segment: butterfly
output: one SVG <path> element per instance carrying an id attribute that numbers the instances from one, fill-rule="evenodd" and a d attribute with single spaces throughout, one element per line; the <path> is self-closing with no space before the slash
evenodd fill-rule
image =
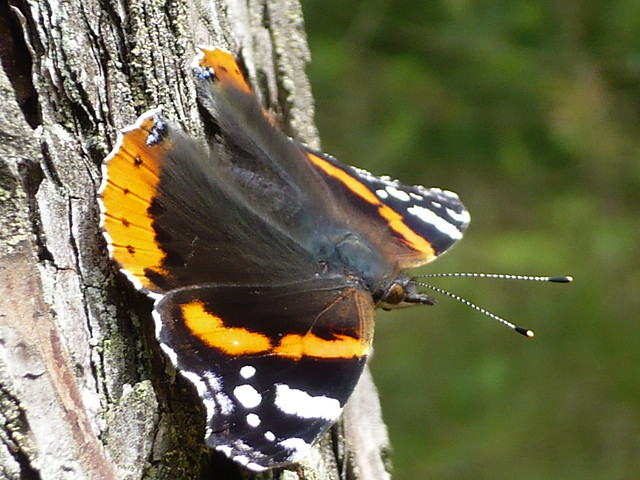
<path id="1" fill-rule="evenodd" d="M 132 284 L 153 299 L 158 342 L 182 376 L 194 385 L 207 412 L 205 442 L 210 446 L 253 471 L 295 463 L 306 455 L 321 435 L 338 419 L 360 376 L 370 354 L 376 308 L 392 309 L 431 302 L 404 271 L 431 262 L 461 238 L 469 222 L 469 215 L 456 194 L 446 190 L 408 185 L 345 165 L 286 136 L 261 104 L 233 56 L 223 50 L 203 48 L 193 63 L 201 115 L 207 132 L 206 141 L 194 138 L 165 120 L 159 110 L 150 110 L 122 132 L 113 151 L 103 160 L 103 180 L 99 193 L 100 218 L 109 253 Z"/>

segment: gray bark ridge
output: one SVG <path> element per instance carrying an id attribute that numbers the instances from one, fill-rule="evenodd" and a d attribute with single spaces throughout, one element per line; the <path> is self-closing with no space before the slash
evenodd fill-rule
<path id="1" fill-rule="evenodd" d="M 298 469 L 252 475 L 238 470 L 203 447 L 204 414 L 193 389 L 172 370 L 155 341 L 148 300 L 134 292 L 109 261 L 100 235 L 95 197 L 100 180 L 100 162 L 113 146 L 118 129 L 130 124 L 143 110 L 162 105 L 164 114 L 195 135 L 200 135 L 194 88 L 189 65 L 197 45 L 213 45 L 242 52 L 251 79 L 261 78 L 259 93 L 264 105 L 285 122 L 286 133 L 316 148 L 320 145 L 313 122 L 313 101 L 304 69 L 310 59 L 299 1 L 295 0 L 202 1 L 190 0 L 161 3 L 144 0 L 109 1 L 97 0 L 58 2 L 35 0 L 0 3 L 7 29 L 0 25 L 2 60 L 0 82 L 0 478 L 75 479 L 207 478 L 231 467 L 228 478 L 389 479 L 388 442 L 374 386 L 367 372 L 345 412 L 346 421 L 333 428 Z"/>

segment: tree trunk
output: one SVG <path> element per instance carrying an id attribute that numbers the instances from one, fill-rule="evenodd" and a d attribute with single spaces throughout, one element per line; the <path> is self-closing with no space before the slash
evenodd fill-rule
<path id="1" fill-rule="evenodd" d="M 194 390 L 171 368 L 155 341 L 150 302 L 130 286 L 109 260 L 98 227 L 96 189 L 100 183 L 102 158 L 111 150 L 118 131 L 152 106 L 162 106 L 165 114 L 198 136 L 196 96 L 189 64 L 197 45 L 213 45 L 241 53 L 264 104 L 279 117 L 288 134 L 317 148 L 318 140 L 313 121 L 313 102 L 304 69 L 309 58 L 300 5 L 297 0 L 164 0 L 73 0 L 57 2 L 42 0 L 0 0 L 0 203 L 0 478 L 21 479 L 255 478 L 204 446 L 204 414 Z M 340 423 L 330 431 L 297 470 L 276 472 L 272 478 L 388 479 L 388 444 L 374 385 L 366 372 Z"/>

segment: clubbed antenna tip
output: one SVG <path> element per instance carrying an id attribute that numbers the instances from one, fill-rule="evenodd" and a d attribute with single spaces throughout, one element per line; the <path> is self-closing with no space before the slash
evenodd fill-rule
<path id="1" fill-rule="evenodd" d="M 514 327 L 515 331 L 523 335 L 524 336 L 529 338 L 533 338 L 535 335 L 533 331 L 529 329 L 527 329 L 520 327 Z"/>
<path id="2" fill-rule="evenodd" d="M 550 277 L 549 276 L 548 281 L 558 283 L 570 283 L 574 280 L 572 276 L 557 276 L 555 277 Z"/>

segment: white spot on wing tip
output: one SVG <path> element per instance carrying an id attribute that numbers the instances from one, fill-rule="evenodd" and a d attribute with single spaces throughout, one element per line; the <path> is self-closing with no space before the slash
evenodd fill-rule
<path id="1" fill-rule="evenodd" d="M 458 240 L 462 237 L 462 233 L 457 226 L 449 222 L 432 211 L 422 206 L 413 206 L 407 209 L 407 211 L 426 223 L 428 223 L 441 232 L 454 240 Z"/>
<path id="2" fill-rule="evenodd" d="M 390 195 L 399 200 L 405 202 L 409 201 L 411 199 L 410 195 L 406 192 L 395 187 L 391 185 L 389 185 L 385 187 L 385 189 L 389 194 Z"/>
<path id="3" fill-rule="evenodd" d="M 441 190 L 440 192 L 441 194 L 449 199 L 454 201 L 459 202 L 459 198 L 458 194 L 452 191 L 448 190 Z"/>
<path id="4" fill-rule="evenodd" d="M 449 208 L 445 209 L 449 215 L 455 220 L 463 224 L 468 224 L 470 220 L 470 215 L 468 211 L 464 209 L 460 212 L 459 213 Z"/>

